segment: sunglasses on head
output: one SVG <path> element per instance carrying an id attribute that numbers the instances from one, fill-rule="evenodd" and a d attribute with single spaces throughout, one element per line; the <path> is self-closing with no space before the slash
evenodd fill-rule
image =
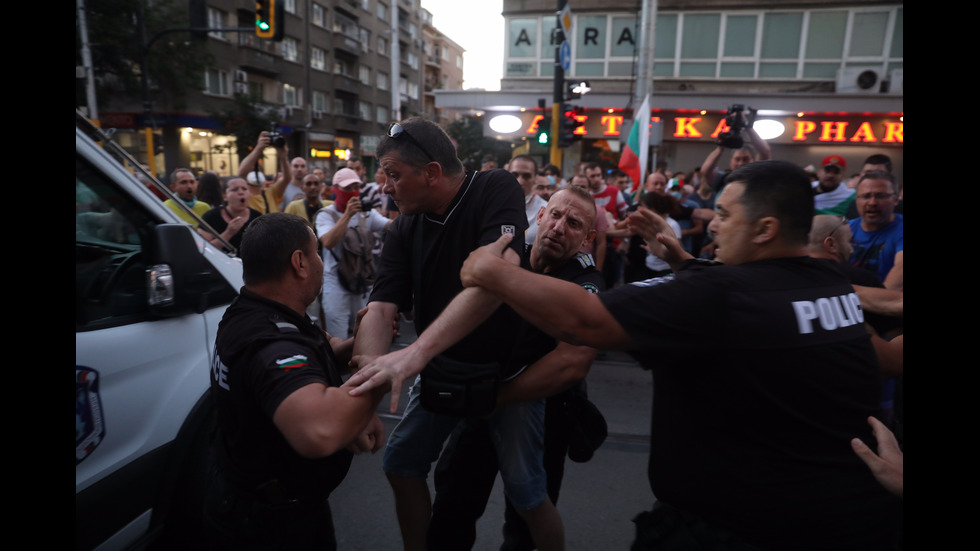
<path id="1" fill-rule="evenodd" d="M 434 158 L 424 147 L 420 142 L 413 137 L 411 135 L 400 123 L 396 122 L 391 124 L 387 132 L 387 136 L 393 139 L 397 139 L 403 136 L 407 137 L 410 141 L 424 153 L 430 162 L 435 162 Z"/>

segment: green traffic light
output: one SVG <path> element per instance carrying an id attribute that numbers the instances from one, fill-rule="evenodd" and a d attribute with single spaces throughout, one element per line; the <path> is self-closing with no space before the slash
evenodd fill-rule
<path id="1" fill-rule="evenodd" d="M 548 134 L 545 132 L 543 132 L 538 135 L 538 143 L 544 145 L 548 144 L 549 138 Z"/>

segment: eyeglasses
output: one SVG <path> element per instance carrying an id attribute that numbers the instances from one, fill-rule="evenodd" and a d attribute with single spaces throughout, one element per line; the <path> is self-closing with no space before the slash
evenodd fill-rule
<path id="1" fill-rule="evenodd" d="M 829 233 L 826 235 L 825 239 L 832 237 L 840 228 L 846 224 L 847 224 L 847 218 L 841 215 L 840 219 L 840 223 L 835 226 L 833 230 Z"/>
<path id="2" fill-rule="evenodd" d="M 889 193 L 882 192 L 878 193 L 867 193 L 855 196 L 857 198 L 863 200 L 870 200 L 872 197 L 878 201 L 883 201 L 888 199 L 897 194 L 894 193 Z"/>
<path id="3" fill-rule="evenodd" d="M 431 154 L 426 150 L 422 144 L 408 133 L 400 123 L 395 122 L 391 124 L 387 132 L 387 136 L 393 139 L 397 139 L 402 136 L 406 137 L 427 156 L 429 162 L 436 162 Z"/>

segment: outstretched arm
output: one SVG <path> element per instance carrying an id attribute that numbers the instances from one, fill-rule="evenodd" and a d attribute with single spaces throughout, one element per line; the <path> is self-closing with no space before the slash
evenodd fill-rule
<path id="1" fill-rule="evenodd" d="M 533 273 L 514 265 L 501 257 L 512 237 L 509 233 L 494 242 L 471 252 L 461 271 L 461 280 L 466 287 L 481 287 L 492 293 L 509 305 L 523 318 L 543 331 L 565 342 L 612 350 L 624 350 L 632 347 L 632 339 L 606 308 L 596 294 L 582 292 L 581 286 L 546 275 Z"/>
<path id="2" fill-rule="evenodd" d="M 379 357 L 357 356 L 353 359 L 358 363 L 358 371 L 343 385 L 350 388 L 350 395 L 357 396 L 381 386 L 391 386 L 391 413 L 397 411 L 401 386 L 406 379 L 418 375 L 431 360 L 467 335 L 489 317 L 500 305 L 500 300 L 482 289 L 471 288 L 462 290 L 442 312 L 411 345 Z"/>
<path id="3" fill-rule="evenodd" d="M 238 170 L 238 176 L 244 179 L 247 179 L 248 174 L 253 171 L 259 158 L 263 155 L 264 149 L 270 145 L 270 140 L 266 131 L 262 131 L 256 144 L 245 158 L 241 160 Z"/>

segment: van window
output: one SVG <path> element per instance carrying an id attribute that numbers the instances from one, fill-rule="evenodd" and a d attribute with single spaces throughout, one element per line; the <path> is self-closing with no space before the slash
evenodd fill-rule
<path id="1" fill-rule="evenodd" d="M 155 223 L 144 210 L 115 184 L 81 158 L 76 157 L 76 332 L 135 322 L 144 319 L 149 315 L 145 269 L 144 250 Z"/>

